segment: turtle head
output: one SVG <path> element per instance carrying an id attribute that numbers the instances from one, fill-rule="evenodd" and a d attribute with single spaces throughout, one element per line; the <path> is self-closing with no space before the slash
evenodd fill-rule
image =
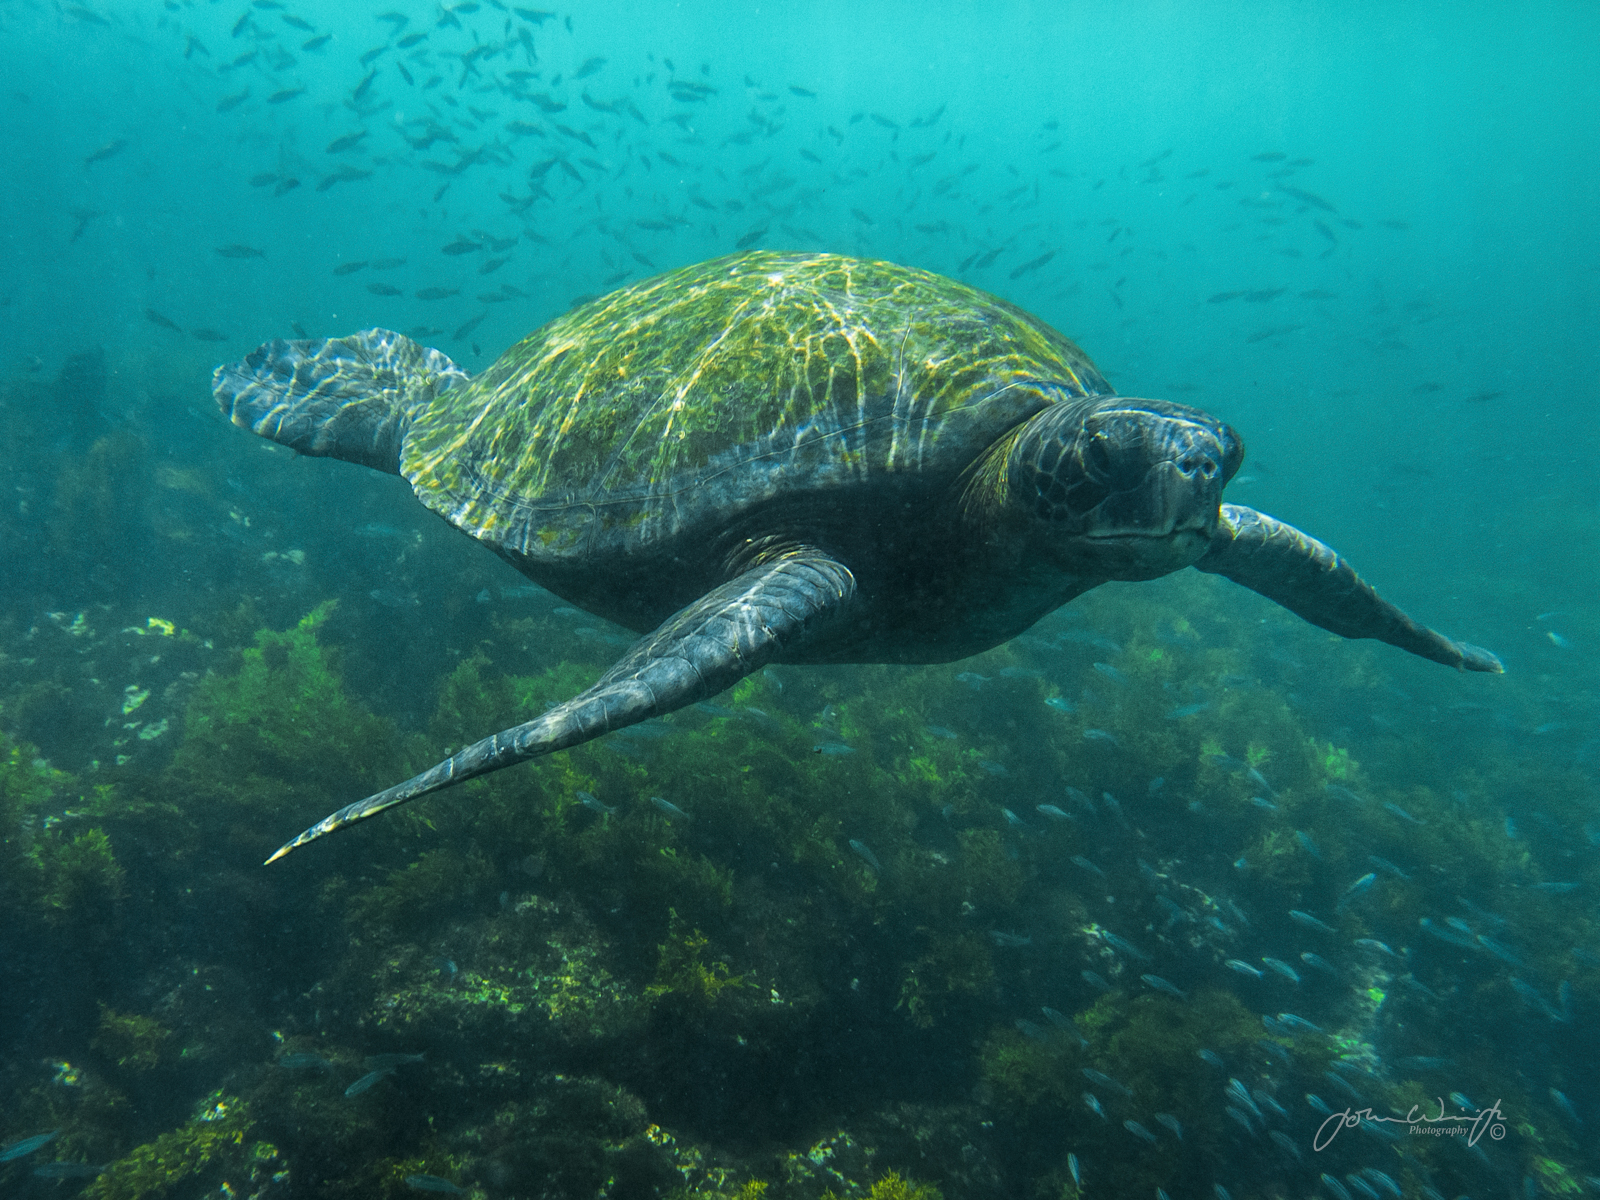
<path id="1" fill-rule="evenodd" d="M 1244 452 L 1242 441 L 1227 425 L 1199 410 L 1163 401 L 1104 396 L 1077 403 L 1056 404 L 1036 415 L 1021 428 L 1008 453 L 1005 473 L 1009 504 L 1023 508 L 1041 526 L 1046 551 L 1077 572 L 1087 571 L 1109 579 L 1134 580 L 1153 578 L 1191 564 L 1205 552 L 1216 529 L 1223 487 L 1239 468 Z"/>

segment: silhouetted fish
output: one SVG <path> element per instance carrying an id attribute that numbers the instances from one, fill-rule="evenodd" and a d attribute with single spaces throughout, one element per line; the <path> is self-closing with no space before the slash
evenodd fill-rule
<path id="1" fill-rule="evenodd" d="M 85 166 L 110 158 L 125 148 L 128 143 L 125 139 L 117 139 L 99 147 L 84 159 Z"/>

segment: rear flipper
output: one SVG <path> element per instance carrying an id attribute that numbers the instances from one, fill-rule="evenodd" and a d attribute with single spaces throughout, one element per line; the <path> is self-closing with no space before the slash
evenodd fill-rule
<path id="1" fill-rule="evenodd" d="M 1224 504 L 1216 533 L 1206 554 L 1194 565 L 1201 570 L 1222 575 L 1278 603 L 1309 622 L 1348 638 L 1376 638 L 1426 659 L 1468 670 L 1501 673 L 1504 667 L 1495 655 L 1478 647 L 1452 640 L 1419 624 L 1379 596 L 1333 549 L 1288 525 L 1247 507 Z"/>
<path id="2" fill-rule="evenodd" d="M 818 551 L 799 550 L 752 569 L 698 599 L 639 641 L 594 686 L 531 721 L 478 742 L 410 780 L 339 810 L 280 848 L 267 860 L 269 864 L 308 842 L 389 808 L 467 779 L 586 742 L 604 734 L 687 706 L 720 692 L 792 648 L 847 605 L 854 594 L 855 580 L 846 567 Z"/>
<path id="3" fill-rule="evenodd" d="M 397 474 L 401 444 L 413 413 L 430 401 L 438 390 L 466 382 L 470 377 L 443 354 L 394 332 L 375 328 L 343 338 L 318 341 L 270 341 L 239 362 L 218 367 L 213 376 L 213 395 L 233 422 L 306 455 L 331 456 Z"/>

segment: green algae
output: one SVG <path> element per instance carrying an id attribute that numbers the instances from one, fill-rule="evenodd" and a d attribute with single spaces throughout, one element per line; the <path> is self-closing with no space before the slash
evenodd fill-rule
<path id="1" fill-rule="evenodd" d="M 988 993 L 995 983 L 996 973 L 988 942 L 980 935 L 970 932 L 935 937 L 931 928 L 921 927 L 917 932 L 928 948 L 926 953 L 902 965 L 897 1007 L 918 1027 L 928 1029 L 948 1019 Z"/>
<path id="2" fill-rule="evenodd" d="M 367 929 L 412 927 L 469 909 L 478 897 L 494 885 L 494 870 L 482 855 L 463 854 L 449 847 L 429 850 L 403 869 L 390 872 L 385 882 L 366 889 L 351 898 L 346 905 L 346 920 Z"/>
<path id="3" fill-rule="evenodd" d="M 148 1071 L 157 1067 L 170 1052 L 173 1032 L 156 1019 L 143 1015 L 117 1012 L 102 1003 L 98 1031 L 92 1044 L 95 1049 L 121 1067 L 136 1071 Z"/>
<path id="4" fill-rule="evenodd" d="M 0 840 L 0 897 L 9 912 L 40 918 L 57 932 L 114 927 L 126 889 L 126 872 L 117 860 L 111 836 L 99 825 L 84 829 L 76 823 L 82 817 L 103 817 L 118 807 L 109 784 L 82 791 L 73 775 L 51 768 L 27 743 L 13 742 L 0 733 L 0 822 L 5 830 Z"/>
<path id="5" fill-rule="evenodd" d="M 46 839 L 35 848 L 45 876 L 40 900 L 48 920 L 55 924 L 84 919 L 92 914 L 97 918 L 111 908 L 125 893 L 125 872 L 117 862 L 109 836 L 102 829 L 92 828 L 70 839 Z"/>
<path id="6" fill-rule="evenodd" d="M 586 1046 L 636 1034 L 646 1019 L 648 1004 L 642 983 L 629 980 L 591 921 L 574 906 L 531 895 L 509 903 L 470 942 L 457 947 L 461 966 L 422 950 L 412 938 L 383 925 L 363 932 L 362 943 L 344 965 L 350 990 L 367 997 L 359 1022 L 365 1030 L 407 1043 L 419 1035 L 469 1037 L 477 1044 L 497 1046 L 510 1037 L 516 1045 L 559 1043 L 568 1046 Z M 493 1068 L 496 1076 L 520 1074 L 517 1054 Z"/>
<path id="7" fill-rule="evenodd" d="M 1088 604 L 1126 682 L 1020 643 L 949 668 L 775 671 L 657 724 L 471 782 L 344 833 L 336 871 L 226 881 L 281 928 L 269 972 L 205 969 L 160 1005 L 108 995 L 93 1045 L 120 1086 L 180 1061 L 228 1084 L 258 1122 L 231 1143 L 207 1143 L 189 1123 L 148 1140 L 116 1163 L 117 1196 L 177 1194 L 247 1177 L 256 1137 L 270 1136 L 275 1161 L 339 1162 L 323 1193 L 407 1195 L 406 1173 L 433 1173 L 490 1195 L 551 1173 L 595 1189 L 619 1171 L 666 1194 L 774 1197 L 969 1194 L 960 1152 L 1003 1162 L 1012 1194 L 1071 1194 L 1066 1147 L 1095 1163 L 1094 1185 L 1141 1196 L 1224 1162 L 1233 1145 L 1201 1047 L 1239 1063 L 1267 1063 L 1263 1040 L 1288 1056 L 1284 1075 L 1315 1080 L 1333 1061 L 1374 1062 L 1373 1031 L 1405 1026 L 1409 1053 L 1453 1056 L 1452 1085 L 1529 1113 L 1523 1169 L 1555 1195 L 1588 1169 L 1552 1107 L 1509 1082 L 1492 1054 L 1420 1018 L 1415 982 L 1337 962 L 1357 993 L 1325 1016 L 1329 1035 L 1271 1036 L 1233 994 L 1177 976 L 1187 1000 L 1144 992 L 1138 964 L 1108 948 L 1092 918 L 1213 981 L 1225 953 L 1267 940 L 1260 932 L 1196 933 L 1204 916 L 1236 927 L 1228 896 L 1269 928 L 1292 905 L 1335 925 L 1339 943 L 1412 931 L 1449 901 L 1423 863 L 1519 928 L 1530 977 L 1589 993 L 1596 976 L 1573 949 L 1597 945 L 1591 917 L 1530 884 L 1589 875 L 1504 832 L 1499 804 L 1530 789 L 1557 821 L 1583 823 L 1583 775 L 1479 762 L 1421 781 L 1389 767 L 1370 737 L 1319 734 L 1269 688 L 1211 684 L 1210 706 L 1188 715 L 1190 681 L 1262 674 L 1249 634 L 1230 633 L 1205 586 L 1179 585 L 1186 617 L 1151 601 Z M 321 606 L 287 631 L 249 629 L 233 662 L 196 688 L 171 770 L 88 789 L 10 745 L 0 773 L 8 830 L 0 886 L 59 936 L 135 904 L 146 886 L 193 887 L 206 903 L 234 894 L 198 851 L 294 832 L 285 806 L 338 802 L 573 694 L 594 677 L 597 659 L 549 617 L 501 627 L 438 680 L 436 709 L 423 730 L 403 736 L 350 693 Z M 1107 1129 L 1083 1107 L 1084 1067 L 1121 1081 L 1145 1111 L 1178 1115 L 1186 1138 L 1129 1164 L 1120 1111 Z M 916 1055 L 951 1057 L 949 1093 L 972 1110 L 915 1141 L 882 1137 Z M 761 1080 L 850 1034 L 867 1026 L 891 1064 L 793 1084 L 811 1108 L 783 1114 Z M 327 1054 L 330 1072 L 263 1066 L 274 1052 L 262 1019 L 281 972 L 306 999 L 287 1045 Z M 591 1126 L 558 1123 L 564 1092 L 551 1073 L 650 1097 L 582 1109 Z M 1064 785 L 1116 794 L 1127 817 L 1048 822 L 1031 804 L 1068 806 Z M 342 1096 L 367 1054 L 421 1049 L 429 1056 L 360 1098 Z M 104 1118 L 63 1104 L 49 1119 L 87 1155 L 96 1130 L 129 1127 L 126 1111 L 107 1099 Z M 1340 912 L 1341 895 L 1374 852 L 1412 868 Z M 1136 856 L 1197 919 L 1171 926 L 1138 895 Z M 1464 984 L 1485 1012 L 1537 1016 L 1491 971 Z M 1124 836 L 1132 845 L 1099 880 L 1069 864 Z M 1432 1098 L 1419 1081 L 1362 1085 L 1379 1106 Z M 1378 687 L 1386 677 L 1335 649 L 1338 686 Z M 1076 978 L 1083 966 L 1108 974 L 1113 992 L 1091 993 Z M 538 635 L 553 643 L 542 660 L 504 641 Z M 1072 1030 L 1036 1025 L 1040 1005 L 1063 1009 Z M 1452 1179 L 1448 1156 L 1423 1144 L 1417 1158 Z M 650 797 L 667 797 L 694 820 L 664 816 Z M 1432 946 L 1413 932 L 1420 981 Z M 851 839 L 871 847 L 881 874 L 849 849 Z M 229 828 L 196 813 L 219 799 Z M 582 805 L 579 790 L 616 809 L 606 816 Z M 67 804 L 85 818 L 46 823 Z"/>
<path id="8" fill-rule="evenodd" d="M 943 1200 L 942 1191 L 930 1184 L 920 1184 L 904 1178 L 898 1172 L 890 1171 L 871 1184 L 870 1189 L 864 1193 L 866 1200 Z M 830 1189 L 823 1194 L 823 1200 L 843 1200 Z"/>
<path id="9" fill-rule="evenodd" d="M 241 651 L 236 672 L 209 676 L 197 686 L 184 719 L 184 738 L 171 767 L 176 782 L 211 798 L 241 804 L 282 803 L 290 789 L 309 787 L 334 794 L 370 788 L 396 767 L 394 728 L 349 696 L 343 685 L 336 653 L 318 641 L 318 633 L 335 609 L 332 601 L 319 605 L 287 631 L 260 630 L 253 646 Z"/>
<path id="10" fill-rule="evenodd" d="M 163 1134 L 112 1163 L 84 1189 L 83 1195 L 91 1200 L 158 1200 L 180 1187 L 189 1191 L 199 1179 L 211 1180 L 211 1190 L 230 1177 L 239 1184 L 263 1183 L 282 1166 L 275 1148 L 268 1143 L 248 1140 L 255 1125 L 247 1106 L 236 1098 L 219 1093 L 211 1096 L 199 1114 L 184 1125 Z"/>
<path id="11" fill-rule="evenodd" d="M 686 932 L 677 912 L 669 909 L 668 939 L 659 945 L 655 980 L 645 991 L 651 998 L 670 997 L 679 1004 L 697 1008 L 714 1006 L 725 991 L 745 987 L 745 976 L 732 974 L 726 962 L 719 960 L 705 962 L 705 952 L 710 940 L 697 928 Z"/>

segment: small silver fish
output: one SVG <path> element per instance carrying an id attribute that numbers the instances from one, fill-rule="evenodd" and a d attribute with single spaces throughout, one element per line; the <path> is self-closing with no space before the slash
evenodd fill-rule
<path id="1" fill-rule="evenodd" d="M 57 1136 L 59 1130 L 33 1136 L 11 1144 L 0 1150 L 0 1162 L 8 1162 L 25 1156 L 47 1144 Z"/>
<path id="2" fill-rule="evenodd" d="M 1364 891 L 1372 886 L 1376 880 L 1376 873 L 1369 872 L 1352 883 L 1346 890 L 1345 895 Z"/>
<path id="3" fill-rule="evenodd" d="M 1292 1030 L 1317 1033 L 1323 1033 L 1322 1028 L 1307 1020 L 1292 1013 L 1279 1013 L 1278 1018 L 1280 1025 L 1285 1026 Z"/>
<path id="4" fill-rule="evenodd" d="M 1292 1139 L 1280 1130 L 1269 1130 L 1269 1137 L 1281 1149 L 1297 1161 L 1302 1161 L 1302 1152 Z"/>
<path id="5" fill-rule="evenodd" d="M 110 1164 L 95 1164 L 66 1161 L 59 1161 L 40 1165 L 33 1172 L 34 1176 L 49 1179 L 92 1178 L 101 1175 Z"/>
<path id="6" fill-rule="evenodd" d="M 344 1095 L 349 1098 L 362 1094 L 384 1078 L 395 1073 L 396 1068 L 392 1066 L 374 1070 L 359 1078 L 345 1089 Z"/>
<path id="7" fill-rule="evenodd" d="M 989 930 L 990 939 L 998 946 L 1015 948 L 1030 945 L 1032 941 L 1032 936 L 1020 935 L 998 930 Z"/>
<path id="8" fill-rule="evenodd" d="M 1392 875 L 1403 880 L 1408 880 L 1412 877 L 1390 861 L 1377 856 L 1373 855 L 1368 857 L 1368 862 L 1379 870 Z"/>
<path id="9" fill-rule="evenodd" d="M 1249 1091 L 1238 1078 L 1230 1078 L 1226 1090 L 1227 1094 L 1233 1097 L 1253 1115 L 1258 1118 L 1264 1119 Z"/>
<path id="10" fill-rule="evenodd" d="M 692 816 L 674 804 L 658 796 L 651 796 L 651 802 L 657 809 L 670 818 L 682 819 L 687 822 L 693 820 Z"/>
<path id="11" fill-rule="evenodd" d="M 1109 931 L 1102 930 L 1101 935 L 1104 941 L 1110 945 L 1127 953 L 1142 961 L 1149 961 L 1149 955 L 1127 940 Z"/>
<path id="12" fill-rule="evenodd" d="M 617 810 L 616 806 L 606 806 L 595 797 L 587 792 L 579 790 L 575 792 L 575 798 L 587 808 L 603 815 L 614 815 Z"/>
<path id="13" fill-rule="evenodd" d="M 866 863 L 875 873 L 882 874 L 882 869 L 881 865 L 871 850 L 861 841 L 851 838 L 848 843 L 851 850 Z"/>
<path id="14" fill-rule="evenodd" d="M 1299 974 L 1288 964 L 1278 959 L 1264 956 L 1261 960 L 1264 964 L 1275 972 L 1294 983 L 1298 984 L 1300 980 Z"/>
<path id="15" fill-rule="evenodd" d="M 1135 1120 L 1129 1119 L 1123 1123 L 1125 1129 L 1132 1134 L 1152 1144 L 1158 1141 L 1157 1137 L 1147 1128 Z"/>
<path id="16" fill-rule="evenodd" d="M 1305 927 L 1315 929 L 1321 932 L 1330 933 L 1335 932 L 1333 928 L 1312 915 L 1301 910 L 1290 910 L 1288 914 L 1291 919 Z"/>
<path id="17" fill-rule="evenodd" d="M 1147 973 L 1140 976 L 1146 984 L 1154 989 L 1173 996 L 1179 999 L 1186 999 L 1187 994 L 1168 981 L 1156 975 Z"/>
<path id="18" fill-rule="evenodd" d="M 1131 1098 L 1133 1093 L 1129 1088 L 1105 1073 L 1093 1068 L 1081 1068 L 1081 1074 L 1092 1083 L 1116 1092 L 1121 1095 Z"/>

